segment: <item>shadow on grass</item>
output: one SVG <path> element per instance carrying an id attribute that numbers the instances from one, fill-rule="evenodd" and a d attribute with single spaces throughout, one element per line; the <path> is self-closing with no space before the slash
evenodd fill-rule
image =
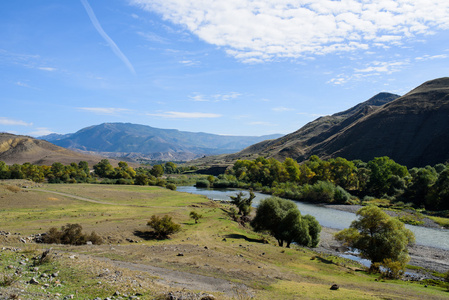
<path id="1" fill-rule="evenodd" d="M 337 264 L 331 260 L 318 256 L 314 256 L 314 259 L 316 259 L 323 263 L 328 264 Z"/>
<path id="2" fill-rule="evenodd" d="M 137 230 L 133 232 L 134 235 L 139 237 L 145 240 L 156 240 L 158 239 L 156 233 L 152 231 L 143 231 Z"/>
<path id="3" fill-rule="evenodd" d="M 223 236 L 226 238 L 239 239 L 243 239 L 247 241 L 247 242 L 264 243 L 264 239 L 256 239 L 250 238 L 244 235 L 240 234 L 230 234 Z"/>

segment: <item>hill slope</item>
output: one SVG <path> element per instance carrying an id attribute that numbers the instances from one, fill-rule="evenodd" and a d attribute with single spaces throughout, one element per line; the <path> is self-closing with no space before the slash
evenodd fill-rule
<path id="1" fill-rule="evenodd" d="M 235 154 L 221 156 L 201 159 L 195 162 L 207 164 L 222 162 L 231 162 L 241 158 L 248 159 L 252 159 L 261 156 L 273 157 L 282 160 L 287 157 L 298 158 L 303 157 L 308 155 L 308 148 L 325 140 L 343 128 L 355 122 L 369 113 L 376 110 L 381 106 L 394 100 L 401 96 L 388 93 L 380 93 L 375 96 L 347 110 L 328 116 L 321 117 L 307 124 L 298 130 L 275 140 L 268 140 L 251 146 Z"/>
<path id="2" fill-rule="evenodd" d="M 219 160 L 230 162 L 239 158 L 252 158 L 262 155 L 279 159 L 290 157 L 302 161 L 313 155 L 317 155 L 322 158 L 343 157 L 351 160 L 356 159 L 367 161 L 380 156 L 388 156 L 397 162 L 410 167 L 432 165 L 449 161 L 449 78 L 441 78 L 426 82 L 403 96 L 382 93 L 361 104 L 346 111 L 329 116 L 322 117 L 306 125 L 297 131 L 275 140 L 259 143 L 230 156 L 223 157 Z"/>
<path id="3" fill-rule="evenodd" d="M 143 125 L 124 123 L 103 123 L 103 124 L 92 126 L 82 129 L 75 133 L 61 136 L 55 135 L 40 137 L 62 147 L 105 154 L 109 156 L 123 156 L 139 158 L 170 160 L 188 160 L 206 155 L 237 152 L 250 145 L 268 139 L 277 138 L 282 135 L 262 136 L 263 137 L 238 136 L 225 136 L 203 133 L 196 133 L 167 129 L 161 129 Z"/>
<path id="4" fill-rule="evenodd" d="M 376 156 L 389 156 L 397 162 L 410 167 L 432 165 L 448 161 L 449 155 L 449 78 L 441 78 L 426 82 L 405 95 L 369 114 L 320 143 L 313 146 L 309 152 L 324 157 L 331 157 L 340 156 L 350 159 L 361 159 L 365 161 L 369 160 Z"/>
<path id="5" fill-rule="evenodd" d="M 38 165 L 50 165 L 56 162 L 60 162 L 64 164 L 69 164 L 73 162 L 86 161 L 91 165 L 98 163 L 102 159 L 101 157 L 84 154 L 73 151 L 63 148 L 42 140 L 36 139 L 26 136 L 15 135 L 7 133 L 0 133 L 0 160 L 10 165 L 15 163 L 20 164 L 27 162 Z"/>

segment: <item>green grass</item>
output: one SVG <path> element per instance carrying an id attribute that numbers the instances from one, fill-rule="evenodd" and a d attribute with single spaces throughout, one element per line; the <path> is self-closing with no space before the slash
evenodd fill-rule
<path id="1" fill-rule="evenodd" d="M 0 212 L 1 230 L 26 234 L 43 232 L 54 226 L 58 227 L 70 223 L 80 223 L 83 227 L 83 232 L 94 230 L 106 239 L 106 243 L 98 246 L 80 246 L 52 245 L 54 250 L 61 253 L 56 259 L 41 267 L 41 271 L 60 270 L 59 278 L 66 283 L 61 286 L 50 286 L 43 291 L 41 286 L 24 285 L 24 280 L 29 280 L 33 274 L 29 272 L 15 284 L 33 293 L 66 295 L 73 294 L 79 299 L 87 299 L 111 297 L 115 290 L 132 295 L 137 292 L 145 294 L 141 299 L 152 299 L 166 290 L 155 282 L 148 273 L 140 273 L 127 269 L 120 269 L 95 258 L 104 257 L 121 261 L 136 262 L 225 279 L 232 282 L 243 283 L 253 289 L 256 299 L 297 299 L 299 295 L 304 299 L 440 299 L 448 295 L 439 287 L 423 288 L 420 284 L 397 281 L 374 281 L 379 277 L 358 271 L 357 264 L 339 257 L 320 255 L 306 248 L 294 247 L 290 249 L 278 247 L 272 237 L 259 234 L 239 225 L 228 216 L 230 206 L 208 201 L 205 197 L 172 191 L 158 187 L 151 187 L 108 185 L 86 185 L 56 184 L 44 185 L 41 189 L 65 193 L 67 196 L 32 189 L 15 193 L 8 191 L 2 192 L 2 208 Z M 149 228 L 146 224 L 152 214 L 162 215 L 168 214 L 182 226 L 182 231 L 163 241 L 149 240 L 135 235 L 137 231 L 146 232 Z M 3 244 L 24 248 L 20 253 L 1 252 L 1 266 L 11 263 L 17 265 L 22 254 L 30 259 L 47 245 L 24 245 L 13 239 L 3 239 Z M 188 216 L 192 210 L 204 215 L 197 224 Z M 76 199 L 75 196 L 100 201 L 105 203 L 93 203 Z M 114 271 L 122 272 L 122 281 L 114 281 Z M 330 286 L 336 282 L 342 287 L 337 291 L 329 291 Z M 126 242 L 126 238 L 141 240 L 138 244 Z M 240 291 L 235 292 L 241 300 L 248 296 Z M 80 258 L 75 260 L 67 257 L 75 252 Z M 112 275 L 98 277 L 109 269 Z M 228 299 L 218 292 L 217 299 Z M 0 266 L 0 270 L 6 274 L 11 272 Z M 183 258 L 176 255 L 181 251 L 185 252 Z M 137 281 L 142 286 L 136 286 L 133 280 Z M 30 270 L 28 264 L 24 269 Z"/>

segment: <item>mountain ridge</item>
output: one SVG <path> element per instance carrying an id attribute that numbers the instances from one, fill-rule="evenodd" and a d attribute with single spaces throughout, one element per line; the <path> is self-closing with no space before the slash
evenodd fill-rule
<path id="1" fill-rule="evenodd" d="M 179 160 L 189 160 L 207 155 L 212 155 L 237 152 L 252 144 L 268 139 L 279 138 L 280 134 L 262 136 L 258 137 L 250 136 L 228 136 L 218 135 L 201 132 L 192 132 L 182 131 L 175 129 L 162 129 L 140 124 L 124 123 L 103 123 L 98 125 L 94 125 L 81 129 L 75 133 L 58 136 L 59 135 L 52 135 L 40 137 L 62 147 L 93 153 L 97 153 L 111 157 L 134 157 L 134 159 Z"/>
<path id="2" fill-rule="evenodd" d="M 323 159 L 333 158 L 338 156 L 351 160 L 359 159 L 365 162 L 380 156 L 388 156 L 399 163 L 411 167 L 420 167 L 449 161 L 449 105 L 449 77 L 443 77 L 425 82 L 401 97 L 393 94 L 381 93 L 368 100 L 345 111 L 329 116 L 321 117 L 307 124 L 298 130 L 275 140 L 268 141 L 253 145 L 237 153 L 217 158 L 215 162 L 219 161 L 229 163 L 238 159 L 253 159 L 258 156 L 273 157 L 280 160 L 290 157 L 302 162 L 312 155 L 316 155 Z M 205 163 L 199 159 L 198 164 Z"/>

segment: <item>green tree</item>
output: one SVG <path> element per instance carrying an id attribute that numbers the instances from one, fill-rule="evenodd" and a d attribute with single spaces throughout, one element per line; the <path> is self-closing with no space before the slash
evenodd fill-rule
<path id="1" fill-rule="evenodd" d="M 164 173 L 164 167 L 163 169 L 162 165 L 154 165 L 151 170 L 150 172 L 151 174 L 152 175 L 156 177 L 161 177 Z"/>
<path id="2" fill-rule="evenodd" d="M 93 166 L 96 176 L 97 174 L 99 177 L 106 178 L 110 178 L 114 177 L 114 169 L 113 167 L 107 159 L 102 159 L 100 162 Z"/>
<path id="3" fill-rule="evenodd" d="M 177 224 L 172 221 L 172 217 L 165 215 L 162 217 L 158 217 L 160 216 L 152 215 L 150 221 L 149 220 L 147 224 L 149 226 L 154 230 L 156 238 L 159 239 L 163 239 L 168 238 L 168 236 L 175 233 L 180 231 L 182 227 L 178 224 Z"/>
<path id="4" fill-rule="evenodd" d="M 370 271 L 379 271 L 379 265 L 383 263 L 385 259 L 389 259 L 395 262 L 400 262 L 403 267 L 409 261 L 408 250 L 408 246 L 414 242 L 414 236 L 412 232 L 405 228 L 404 224 L 397 219 L 390 217 L 378 207 L 374 206 L 366 206 L 357 211 L 358 220 L 353 221 L 350 227 L 341 231 L 336 234 L 336 238 L 348 246 L 359 250 L 362 257 L 371 260 L 371 264 Z"/>
<path id="5" fill-rule="evenodd" d="M 305 246 L 314 247 L 319 243 L 319 233 L 321 228 L 316 220 L 311 216 L 306 216 L 302 217 L 295 203 L 292 201 L 276 197 L 271 197 L 261 201 L 257 209 L 256 215 L 251 224 L 256 232 L 266 231 L 276 238 L 280 247 L 282 247 L 285 242 L 288 248 L 292 242 Z"/>
<path id="6" fill-rule="evenodd" d="M 402 179 L 410 175 L 406 167 L 401 165 L 397 163 L 393 160 L 386 156 L 382 157 L 377 157 L 372 160 L 368 162 L 367 166 L 370 171 L 370 176 L 367 185 L 367 189 L 373 196 L 380 197 L 384 196 L 384 194 L 388 194 L 392 196 L 392 192 L 394 193 L 395 190 L 403 188 L 403 183 L 398 178 Z M 399 185 L 395 185 L 396 182 Z"/>
<path id="7" fill-rule="evenodd" d="M 244 194 L 243 192 L 239 192 L 236 196 L 230 196 L 231 200 L 230 202 L 235 205 L 238 209 L 238 214 L 245 216 L 249 215 L 251 208 L 252 201 L 255 197 L 255 194 L 251 190 L 248 198 L 243 198 Z"/>
<path id="8" fill-rule="evenodd" d="M 192 218 L 195 222 L 195 224 L 197 224 L 199 219 L 203 218 L 202 217 L 202 215 L 194 211 L 191 211 L 189 215 L 191 219 Z"/>

